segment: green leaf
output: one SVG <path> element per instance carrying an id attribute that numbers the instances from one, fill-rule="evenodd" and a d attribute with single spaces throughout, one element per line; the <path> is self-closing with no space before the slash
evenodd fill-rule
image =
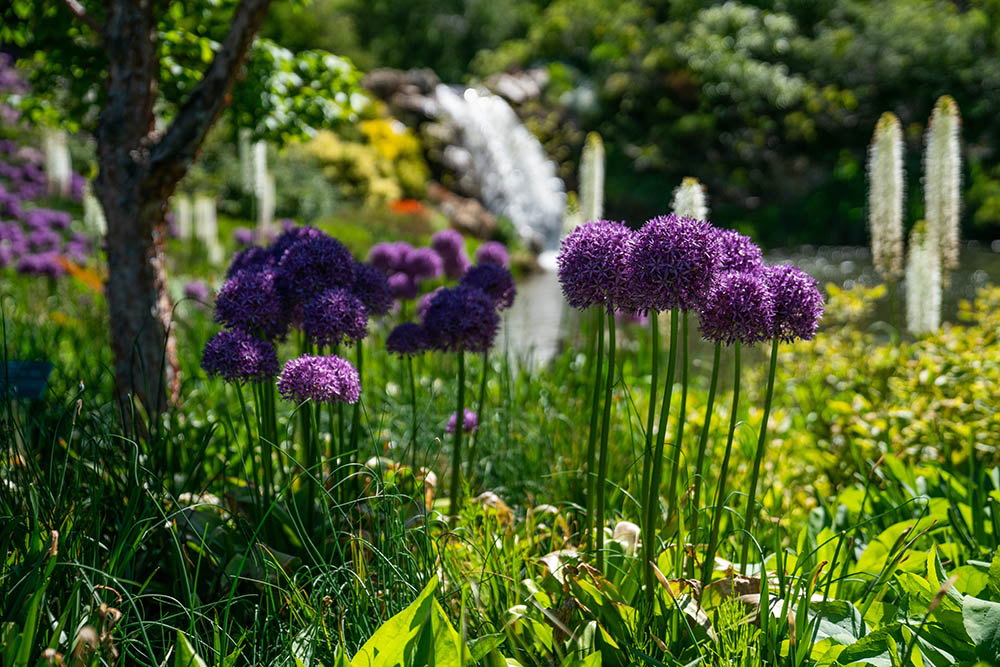
<path id="1" fill-rule="evenodd" d="M 994 663 L 1000 660 L 1000 603 L 992 602 L 968 596 L 963 601 L 963 618 L 966 631 L 976 647 L 976 653 L 981 659 Z"/>
<path id="2" fill-rule="evenodd" d="M 477 663 L 484 659 L 490 653 L 496 649 L 503 643 L 505 636 L 503 633 L 494 633 L 481 636 L 468 642 L 473 662 Z"/>
<path id="3" fill-rule="evenodd" d="M 180 631 L 178 631 L 175 647 L 175 655 L 173 667 L 207 667 L 207 663 L 199 656 L 186 636 Z"/>

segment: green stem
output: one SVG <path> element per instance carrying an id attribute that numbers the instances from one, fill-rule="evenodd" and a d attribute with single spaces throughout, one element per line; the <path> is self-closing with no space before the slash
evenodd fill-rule
<path id="1" fill-rule="evenodd" d="M 603 366 L 604 342 L 604 323 L 603 314 L 596 310 L 597 314 L 598 330 L 596 360 L 594 364 L 594 379 L 592 389 L 590 423 L 587 450 L 586 485 L 585 508 L 586 512 L 585 527 L 585 550 L 590 551 L 592 544 L 594 517 L 594 510 L 593 501 L 595 493 L 596 479 L 595 469 L 597 436 L 598 432 L 598 414 L 600 410 L 600 390 Z"/>
<path id="2" fill-rule="evenodd" d="M 411 471 L 414 476 L 417 472 L 417 431 L 418 427 L 415 382 L 412 357 L 408 355 L 406 357 L 409 380 L 409 384 L 411 399 L 411 418 L 412 416 L 410 449 L 411 459 Z"/>
<path id="3" fill-rule="evenodd" d="M 457 520 L 459 512 L 461 469 L 462 456 L 461 451 L 464 421 L 465 377 L 465 363 L 464 350 L 458 350 L 458 371 L 457 416 L 454 437 L 450 491 L 451 495 L 450 504 L 450 513 L 453 523 Z"/>
<path id="4" fill-rule="evenodd" d="M 357 452 L 360 438 L 360 427 L 361 405 L 360 399 L 353 404 L 350 437 L 350 452 Z M 359 376 L 362 380 L 362 391 L 364 386 L 363 375 L 363 368 L 364 358 L 362 342 L 360 340 L 355 343 L 356 347 L 356 363 Z"/>
<path id="5" fill-rule="evenodd" d="M 764 406 L 764 410 L 757 443 L 744 522 L 744 534 L 740 560 L 742 574 L 746 573 L 747 564 L 756 508 L 756 496 L 761 466 L 765 448 L 767 429 L 772 401 L 779 340 L 776 336 L 772 341 L 771 354 Z"/>
<path id="6" fill-rule="evenodd" d="M 673 447 L 674 455 L 671 464 L 671 472 L 667 497 L 668 509 L 667 514 L 668 522 L 675 516 L 678 524 L 678 543 L 675 552 L 679 560 L 682 551 L 679 537 L 683 534 L 682 527 L 682 515 L 680 511 L 680 503 L 677 497 L 677 489 L 682 453 L 682 445 L 686 419 L 686 405 L 688 390 L 688 356 L 689 347 L 688 343 L 689 321 L 688 311 L 684 310 L 681 315 L 681 398 L 678 415 L 677 428 Z"/>
<path id="7" fill-rule="evenodd" d="M 639 498 L 641 515 L 642 505 L 648 495 L 652 468 L 656 405 L 656 399 L 659 379 L 658 378 L 660 353 L 659 349 L 660 345 L 659 324 L 659 312 L 650 310 L 651 362 L 651 374 L 649 402 L 646 426 L 643 471 L 641 494 Z"/>
<path id="8" fill-rule="evenodd" d="M 699 509 L 700 495 L 703 482 L 704 468 L 711 423 L 718 381 L 722 344 L 717 342 L 715 346 L 712 372 L 703 426 L 700 436 L 696 464 L 693 497 L 693 507 L 696 514 Z"/>
<path id="9" fill-rule="evenodd" d="M 718 547 L 718 538 L 726 494 L 726 479 L 731 455 L 738 415 L 741 367 L 741 344 L 737 341 L 734 345 L 734 380 L 730 422 L 725 453 L 720 470 L 715 506 L 713 510 L 712 525 L 702 573 L 702 587 L 708 586 L 714 567 L 715 554 Z"/>
<path id="10" fill-rule="evenodd" d="M 616 349 L 615 320 L 613 307 L 607 310 L 608 338 L 608 359 L 602 422 L 598 477 L 596 482 L 597 486 L 596 534 L 597 540 L 597 566 L 600 571 L 604 572 L 604 529 L 606 506 L 606 482 L 608 459 L 608 444 L 611 416 L 611 407 L 614 382 Z"/>
<path id="11" fill-rule="evenodd" d="M 254 455 L 253 436 L 253 432 L 250 423 L 247 406 L 243 393 L 241 384 L 237 381 L 235 384 L 240 405 L 244 424 L 247 435 L 247 455 L 250 462 L 251 476 L 251 482 L 256 486 L 258 481 Z M 252 493 L 253 505 L 258 511 L 258 518 L 261 516 L 259 504 L 258 489 L 253 488 Z"/>
<path id="12" fill-rule="evenodd" d="M 476 414 L 479 421 L 479 428 L 470 436 L 470 449 L 467 469 L 471 478 L 474 470 L 479 433 L 483 426 L 484 422 L 483 412 L 484 408 L 487 382 L 488 368 L 488 351 L 484 351 L 482 357 L 482 362 L 481 377 Z"/>
<path id="13" fill-rule="evenodd" d="M 315 432 L 313 416 L 314 411 L 312 403 L 308 401 L 300 407 L 303 414 L 303 424 L 305 425 L 303 466 L 304 470 L 304 480 L 306 488 L 306 511 L 307 531 L 313 526 L 315 489 L 312 479 L 315 462 L 317 445 L 315 439 L 319 436 Z"/>
<path id="14" fill-rule="evenodd" d="M 656 549 L 656 534 L 657 512 L 659 504 L 659 493 L 663 469 L 663 451 L 672 395 L 676 364 L 679 320 L 677 310 L 672 308 L 668 356 L 667 373 L 664 384 L 664 391 L 661 404 L 656 444 L 653 456 L 653 465 L 648 496 L 644 500 L 644 521 L 643 530 L 644 567 L 647 604 L 651 612 L 655 589 L 654 576 L 651 564 L 655 563 Z"/>

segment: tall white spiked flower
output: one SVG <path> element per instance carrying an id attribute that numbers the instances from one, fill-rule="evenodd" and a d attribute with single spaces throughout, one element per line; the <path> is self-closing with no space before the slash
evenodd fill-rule
<path id="1" fill-rule="evenodd" d="M 50 193 L 55 195 L 68 196 L 70 192 L 72 171 L 70 154 L 67 144 L 67 136 L 65 132 L 60 130 L 49 130 L 44 133 L 44 148 L 46 176 Z"/>
<path id="2" fill-rule="evenodd" d="M 582 155 L 580 169 L 580 203 L 579 210 L 584 222 L 600 220 L 603 215 L 605 172 L 605 152 L 601 136 L 594 131 L 587 135 Z"/>
<path id="3" fill-rule="evenodd" d="M 224 252 L 218 237 L 217 213 L 215 199 L 207 195 L 200 194 L 195 196 L 193 206 L 195 235 L 204 245 L 209 262 L 214 265 L 220 264 L 223 260 Z"/>
<path id="4" fill-rule="evenodd" d="M 903 212 L 904 190 L 903 147 L 902 130 L 898 119 L 891 111 L 882 114 L 876 125 L 868 153 L 868 176 L 869 184 L 868 217 L 873 262 L 877 271 L 886 279 L 895 279 L 903 274 Z"/>
<path id="5" fill-rule="evenodd" d="M 924 221 L 919 221 L 911 231 L 908 258 L 905 275 L 907 328 L 913 335 L 921 335 L 937 331 L 940 325 L 942 289 L 941 282 L 941 260 L 939 250 Z"/>
<path id="6" fill-rule="evenodd" d="M 569 192 L 567 195 L 563 221 L 562 232 L 563 236 L 567 235 L 586 221 L 582 215 L 578 199 L 575 193 Z"/>
<path id="7" fill-rule="evenodd" d="M 960 210 L 961 162 L 959 140 L 959 132 L 961 121 L 958 106 L 952 97 L 946 95 L 939 98 L 934 108 L 926 133 L 926 145 L 924 158 L 925 176 L 925 204 L 928 235 L 940 254 L 943 270 L 957 269 L 959 259 L 959 232 Z"/>
<path id="8" fill-rule="evenodd" d="M 672 210 L 678 216 L 703 220 L 708 218 L 709 211 L 704 187 L 695 177 L 685 177 L 680 185 L 673 192 Z"/>

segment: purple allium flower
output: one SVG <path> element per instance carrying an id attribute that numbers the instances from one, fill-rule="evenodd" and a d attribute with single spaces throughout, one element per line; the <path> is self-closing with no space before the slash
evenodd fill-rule
<path id="1" fill-rule="evenodd" d="M 13 260 L 13 253 L 8 244 L 4 243 L 0 243 L 0 268 L 3 268 L 9 265 Z"/>
<path id="2" fill-rule="evenodd" d="M 355 266 L 355 281 L 351 291 L 362 301 L 370 316 L 383 316 L 391 310 L 394 299 L 385 273 L 372 265 L 358 262 Z"/>
<path id="3" fill-rule="evenodd" d="M 812 339 L 817 330 L 819 321 L 824 311 L 824 299 L 818 288 L 817 281 L 808 274 L 797 267 L 786 265 L 776 265 L 763 268 L 763 278 L 773 295 L 774 305 L 774 314 L 773 333 L 782 341 L 791 342 L 798 338 L 806 340 Z"/>
<path id="4" fill-rule="evenodd" d="M 730 344 L 735 341 L 750 344 L 772 338 L 774 317 L 774 300 L 761 271 L 751 272 L 728 271 L 717 275 L 710 290 L 704 297 L 699 307 L 702 334 L 708 340 Z"/>
<path id="5" fill-rule="evenodd" d="M 416 281 L 435 278 L 441 275 L 443 271 L 443 262 L 440 256 L 432 248 L 426 247 L 410 249 L 404 257 L 402 271 L 408 274 Z"/>
<path id="6" fill-rule="evenodd" d="M 255 271 L 267 267 L 273 267 L 276 263 L 272 253 L 265 249 L 258 246 L 252 246 L 236 253 L 231 261 L 230 265 L 227 270 L 226 277 L 229 278 L 241 271 L 248 270 Z"/>
<path id="7" fill-rule="evenodd" d="M 396 326 L 389 335 L 386 341 L 386 349 L 390 352 L 403 356 L 412 356 L 423 352 L 428 349 L 428 343 L 426 335 L 422 327 L 415 322 L 405 322 Z"/>
<path id="8" fill-rule="evenodd" d="M 63 250 L 63 254 L 69 259 L 75 263 L 81 265 L 86 264 L 90 253 L 91 248 L 90 243 L 86 239 L 82 240 L 73 238 L 66 243 Z"/>
<path id="9" fill-rule="evenodd" d="M 210 298 L 210 289 L 206 283 L 202 280 L 194 280 L 188 282 L 184 285 L 183 292 L 185 298 L 192 299 L 206 304 Z"/>
<path id="10" fill-rule="evenodd" d="M 342 343 L 350 343 L 364 338 L 367 334 L 367 311 L 362 301 L 349 291 L 343 288 L 331 288 L 320 293 L 305 305 L 302 321 L 302 329 L 308 339 L 319 345 L 338 345 Z"/>
<path id="11" fill-rule="evenodd" d="M 43 252 L 54 251 L 61 245 L 62 239 L 61 235 L 50 228 L 43 227 L 34 229 L 30 231 L 27 237 L 28 247 L 35 252 Z"/>
<path id="12" fill-rule="evenodd" d="M 352 404 L 358 401 L 361 389 L 360 377 L 357 371 L 347 360 L 334 355 L 324 356 L 304 355 L 287 361 L 277 382 L 278 391 L 285 399 L 300 402 L 311 400 L 318 403 L 342 402 Z"/>
<path id="13" fill-rule="evenodd" d="M 259 382 L 268 380 L 276 375 L 279 367 L 275 347 L 271 342 L 258 339 L 247 332 L 239 329 L 228 329 L 219 332 L 206 343 L 203 352 L 201 366 L 210 377 L 219 376 L 230 382 Z"/>
<path id="14" fill-rule="evenodd" d="M 63 264 L 60 260 L 58 253 L 54 252 L 43 252 L 45 253 L 23 255 L 16 264 L 15 268 L 17 272 L 26 275 L 43 275 L 53 278 L 57 278 L 65 274 L 66 270 Z"/>
<path id="15" fill-rule="evenodd" d="M 459 283 L 480 289 L 489 295 L 493 300 L 497 308 L 502 310 L 512 306 L 516 294 L 516 290 L 513 278 L 510 272 L 500 264 L 484 263 L 469 269 Z"/>
<path id="16" fill-rule="evenodd" d="M 563 239 L 557 258 L 559 280 L 565 297 L 572 307 L 582 309 L 593 305 L 614 306 L 618 297 L 618 286 L 623 267 L 623 259 L 627 245 L 633 234 L 623 223 L 607 221 L 596 221 L 581 225 Z"/>
<path id="17" fill-rule="evenodd" d="M 465 252 L 465 245 L 463 236 L 458 231 L 449 228 L 436 233 L 432 236 L 430 244 L 443 261 L 443 267 L 445 276 L 453 280 L 460 278 L 468 268 L 470 264 Z"/>
<path id="18" fill-rule="evenodd" d="M 318 293 L 328 288 L 339 287 L 351 288 L 355 279 L 355 262 L 349 251 L 337 240 L 323 233 L 296 241 L 285 251 L 278 264 L 276 283 L 285 303 L 293 309 L 302 306 Z"/>
<path id="19" fill-rule="evenodd" d="M 418 293 L 418 288 L 417 284 L 412 277 L 403 272 L 398 272 L 391 275 L 388 279 L 388 283 L 390 292 L 395 299 L 402 300 L 411 300 L 417 297 Z"/>
<path id="20" fill-rule="evenodd" d="M 444 351 L 452 351 L 463 350 L 473 352 L 485 352 L 493 345 L 499 326 L 499 316 L 495 308 L 492 298 L 480 289 L 461 285 L 453 288 L 443 289 L 435 295 L 428 307 L 424 319 L 424 326 L 431 348 Z"/>
<path id="21" fill-rule="evenodd" d="M 466 408 L 463 415 L 463 423 L 462 427 L 463 433 L 469 434 L 475 432 L 479 428 L 478 415 L 473 411 Z M 458 415 L 457 411 L 451 414 L 447 423 L 446 430 L 449 433 L 454 433 L 457 425 Z"/>
<path id="22" fill-rule="evenodd" d="M 236 243 L 241 246 L 246 247 L 252 246 L 254 242 L 254 231 L 246 227 L 241 226 L 234 229 L 233 234 L 233 238 Z"/>
<path id="23" fill-rule="evenodd" d="M 303 240 L 325 236 L 325 233 L 314 227 L 302 227 L 295 225 L 293 221 L 286 220 L 283 226 L 283 231 L 267 249 L 276 264 L 281 260 L 285 253 L 290 247 Z"/>
<path id="24" fill-rule="evenodd" d="M 368 254 L 368 262 L 388 275 L 401 271 L 403 267 L 404 259 L 412 248 L 409 243 L 401 242 L 384 242 L 373 245 Z"/>
<path id="25" fill-rule="evenodd" d="M 284 335 L 288 325 L 278 290 L 275 271 L 270 268 L 262 268 L 256 271 L 250 270 L 240 271 L 224 282 L 216 298 L 215 307 L 215 320 L 231 328 L 240 328 L 270 339 Z"/>
<path id="26" fill-rule="evenodd" d="M 652 219 L 636 232 L 626 254 L 622 285 L 627 286 L 623 299 L 626 309 L 663 311 L 675 308 L 687 310 L 697 307 L 706 295 L 720 260 L 718 238 L 715 228 L 706 222 L 683 218 L 671 214 Z"/>
<path id="27" fill-rule="evenodd" d="M 417 315 L 420 319 L 424 318 L 431 302 L 438 292 L 442 291 L 445 287 L 441 286 L 421 296 L 417 303 L 416 310 Z"/>
<path id="28" fill-rule="evenodd" d="M 749 272 L 761 268 L 763 264 L 762 250 L 750 238 L 734 230 L 724 229 L 719 229 L 716 233 L 719 243 L 720 258 L 719 271 L 738 271 Z"/>
<path id="29" fill-rule="evenodd" d="M 487 241 L 476 250 L 475 257 L 477 264 L 482 264 L 489 263 L 498 264 L 508 269 L 510 265 L 510 257 L 506 248 L 502 243 L 495 241 Z"/>

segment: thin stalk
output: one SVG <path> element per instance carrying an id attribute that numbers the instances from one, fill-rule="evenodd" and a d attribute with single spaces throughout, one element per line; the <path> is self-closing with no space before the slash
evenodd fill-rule
<path id="1" fill-rule="evenodd" d="M 684 310 L 681 315 L 681 400 L 678 414 L 677 427 L 673 449 L 674 453 L 667 496 L 668 508 L 667 516 L 669 521 L 672 516 L 676 516 L 678 527 L 678 543 L 675 552 L 679 560 L 683 548 L 679 541 L 683 533 L 682 527 L 682 515 L 680 511 L 680 503 L 677 497 L 677 489 L 679 473 L 681 467 L 682 447 L 686 418 L 686 406 L 688 390 L 689 346 L 688 342 L 689 322 L 688 311 Z"/>
<path id="2" fill-rule="evenodd" d="M 470 437 L 470 449 L 467 469 L 471 477 L 476 460 L 476 452 L 478 441 L 478 436 L 484 422 L 483 412 L 484 408 L 487 383 L 488 367 L 488 350 L 483 352 L 482 357 L 482 362 L 481 377 L 479 391 L 476 414 L 479 421 L 479 427 Z"/>
<path id="3" fill-rule="evenodd" d="M 243 393 L 241 384 L 237 381 L 235 384 L 240 405 L 244 424 L 247 434 L 247 453 L 250 461 L 251 475 L 251 481 L 256 486 L 258 482 L 257 471 L 255 463 L 253 439 L 253 432 L 250 423 L 247 406 Z M 258 511 L 258 518 L 261 516 L 259 504 L 258 489 L 254 488 L 252 492 L 253 505 Z"/>
<path id="4" fill-rule="evenodd" d="M 350 437 L 350 451 L 355 452 L 358 450 L 358 445 L 360 437 L 360 427 L 361 405 L 360 399 L 353 404 Z M 362 380 L 362 391 L 364 386 L 363 375 L 363 370 L 364 358 L 362 341 L 359 340 L 355 342 L 356 348 L 356 365 L 359 376 Z"/>
<path id="5" fill-rule="evenodd" d="M 459 511 L 460 491 L 461 467 L 462 458 L 461 451 L 464 421 L 465 379 L 465 361 L 464 350 L 458 350 L 458 381 L 457 404 L 457 417 L 454 437 L 450 491 L 451 495 L 450 504 L 450 513 L 453 522 L 457 520 Z"/>
<path id="6" fill-rule="evenodd" d="M 642 527 L 644 537 L 643 541 L 645 580 L 647 603 L 651 612 L 656 583 L 652 567 L 655 562 L 656 536 L 655 524 L 659 501 L 659 493 L 663 469 L 663 452 L 668 421 L 676 366 L 679 318 L 676 310 L 672 308 L 667 370 L 661 407 L 648 496 L 643 499 L 644 523 Z"/>
<path id="7" fill-rule="evenodd" d="M 762 422 L 760 427 L 751 479 L 744 523 L 744 534 L 740 560 L 742 574 L 746 573 L 751 537 L 755 515 L 755 502 L 760 470 L 765 449 L 767 428 L 772 401 L 779 340 L 776 336 L 772 341 L 771 353 Z"/>
<path id="8" fill-rule="evenodd" d="M 660 314 L 656 311 L 650 311 L 650 323 L 651 351 L 652 354 L 649 403 L 646 427 L 642 484 L 639 499 L 640 504 L 644 502 L 648 494 L 652 468 L 656 405 L 656 399 L 658 387 L 659 357 L 660 339 L 658 322 Z"/>
<path id="9" fill-rule="evenodd" d="M 611 408 L 614 378 L 616 350 L 615 321 L 613 308 L 609 308 L 607 312 L 608 336 L 608 369 L 606 379 L 600 444 L 598 477 L 596 482 L 597 488 L 596 530 L 597 536 L 597 568 L 604 572 L 604 526 L 606 506 L 606 481 L 608 458 L 608 444 L 611 416 Z"/>
<path id="10" fill-rule="evenodd" d="M 594 520 L 594 507 L 593 502 L 596 485 L 595 465 L 596 459 L 596 448 L 598 429 L 598 415 L 600 408 L 600 390 L 603 367 L 604 335 L 604 323 L 603 314 L 597 311 L 598 329 L 596 359 L 594 366 L 594 379 L 592 389 L 590 423 L 588 438 L 587 455 L 585 509 L 585 550 L 590 551 L 592 544 L 592 540 Z"/>
<path id="11" fill-rule="evenodd" d="M 313 526 L 315 489 L 312 481 L 312 477 L 316 456 L 316 437 L 313 413 L 319 411 L 313 409 L 311 402 L 307 401 L 302 405 L 303 423 L 305 428 L 304 435 L 304 455 L 303 459 L 304 477 L 306 488 L 306 498 L 307 502 L 306 509 L 307 525 Z"/>
<path id="12" fill-rule="evenodd" d="M 417 431 L 418 427 L 415 382 L 412 356 L 408 355 L 406 357 L 411 399 L 411 418 L 412 416 L 410 449 L 411 459 L 411 468 L 412 474 L 416 475 L 417 467 Z"/>
<path id="13" fill-rule="evenodd" d="M 708 545 L 703 566 L 702 579 L 702 589 L 709 583 L 714 566 L 715 554 L 717 549 L 719 532 L 726 494 L 725 486 L 738 416 L 741 367 L 741 345 L 737 340 L 734 344 L 734 382 L 730 421 L 726 448 L 719 475 L 719 480 Z"/>
<path id="14" fill-rule="evenodd" d="M 705 461 L 716 392 L 717 388 L 722 344 L 717 342 L 715 346 L 713 361 L 713 366 L 703 427 L 700 437 L 696 464 L 693 497 L 693 506 L 696 513 L 699 509 L 700 496 L 703 479 Z"/>

